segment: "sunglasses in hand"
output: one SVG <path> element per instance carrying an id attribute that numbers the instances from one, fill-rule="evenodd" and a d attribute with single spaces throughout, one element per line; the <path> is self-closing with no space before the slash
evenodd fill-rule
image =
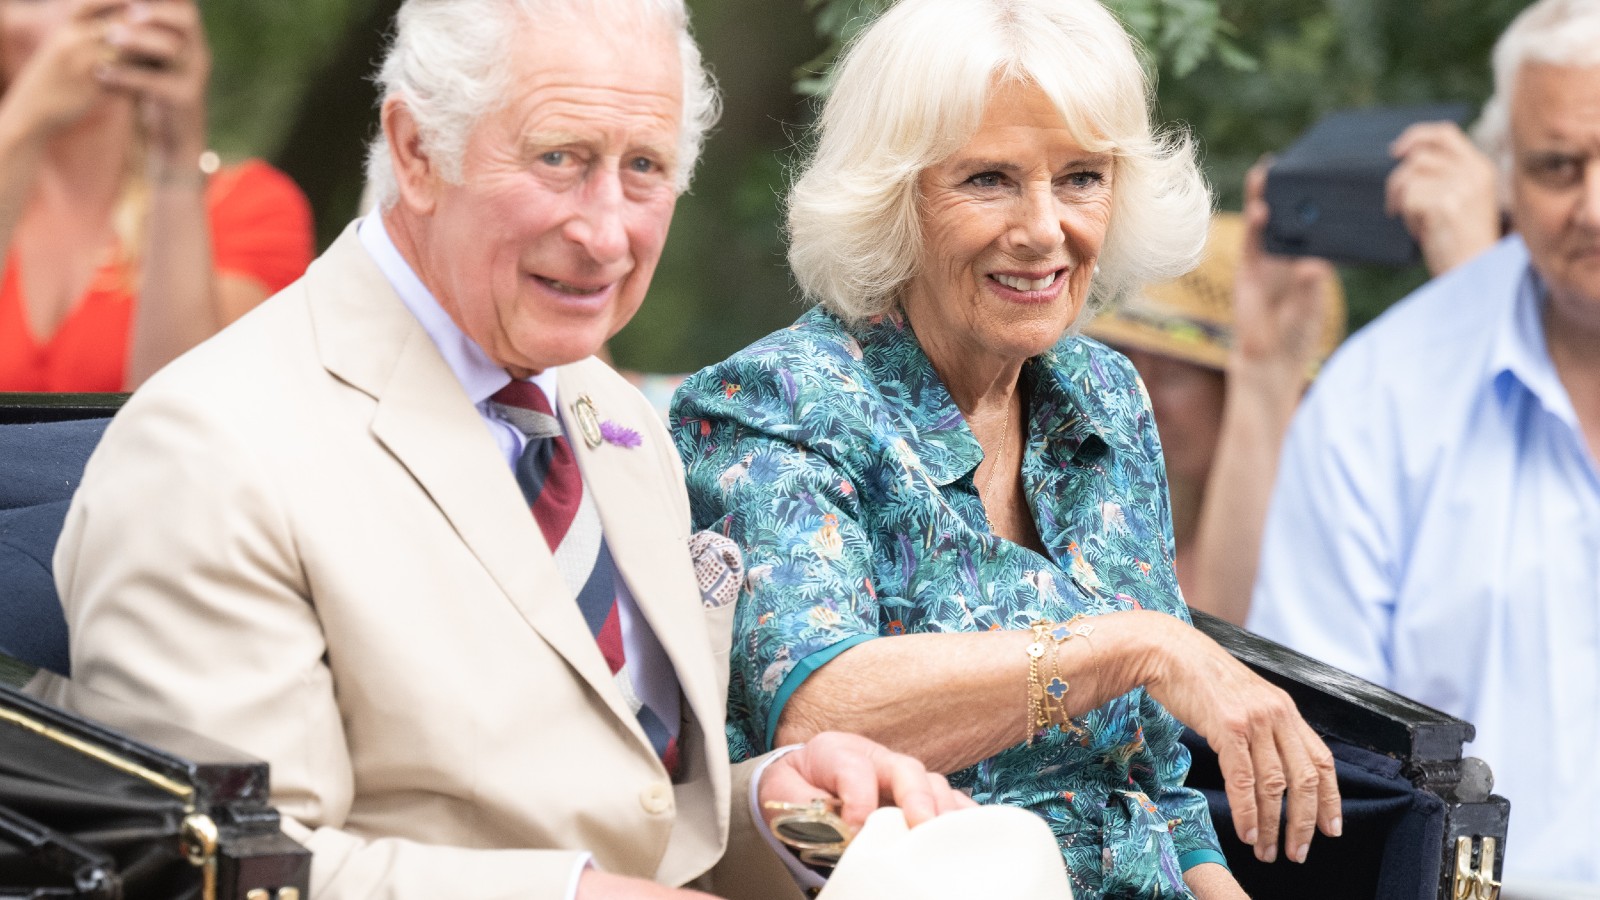
<path id="1" fill-rule="evenodd" d="M 769 827 L 776 838 L 785 845 L 796 850 L 801 861 L 807 865 L 831 868 L 836 865 L 853 836 L 849 828 L 838 814 L 842 804 L 835 798 L 817 798 L 804 804 L 779 801 L 766 801 L 763 805 L 765 809 L 781 813 L 770 820 Z"/>

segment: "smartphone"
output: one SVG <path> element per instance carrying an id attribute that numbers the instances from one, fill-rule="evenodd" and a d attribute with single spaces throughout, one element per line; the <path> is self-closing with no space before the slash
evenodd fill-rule
<path id="1" fill-rule="evenodd" d="M 1450 121 L 1464 125 L 1471 110 L 1465 104 L 1438 104 L 1422 106 L 1369 108 L 1332 112 L 1317 122 L 1275 159 L 1268 170 L 1264 195 L 1270 211 L 1263 246 L 1271 253 L 1322 257 L 1335 262 L 1402 267 L 1420 262 L 1421 250 L 1400 219 L 1385 212 L 1385 183 L 1398 163 L 1389 153 L 1389 146 L 1411 124 L 1428 121 Z"/>

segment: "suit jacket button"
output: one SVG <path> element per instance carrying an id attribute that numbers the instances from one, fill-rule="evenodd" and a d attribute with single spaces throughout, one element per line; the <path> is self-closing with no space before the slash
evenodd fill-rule
<path id="1" fill-rule="evenodd" d="M 674 801 L 672 787 L 667 783 L 655 783 L 642 792 L 640 796 L 641 805 L 646 812 L 653 815 L 659 815 L 664 814 L 672 810 Z"/>

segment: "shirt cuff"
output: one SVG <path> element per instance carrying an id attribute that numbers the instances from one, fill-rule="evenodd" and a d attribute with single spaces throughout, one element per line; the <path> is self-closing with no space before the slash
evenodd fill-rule
<path id="1" fill-rule="evenodd" d="M 760 807 L 760 781 L 768 766 L 783 756 L 801 748 L 804 744 L 795 744 L 774 750 L 759 764 L 750 781 L 750 810 L 753 821 L 772 850 L 785 865 L 798 885 L 803 889 L 820 888 L 825 884 L 825 879 L 807 866 L 785 845 L 780 842 L 764 824 L 766 820 Z"/>
<path id="2" fill-rule="evenodd" d="M 1214 863 L 1229 869 L 1225 856 L 1219 851 L 1212 849 L 1199 849 L 1180 854 L 1179 859 L 1179 869 L 1185 872 L 1199 865 L 1207 863 Z"/>
<path id="3" fill-rule="evenodd" d="M 765 747 L 771 749 L 776 737 L 776 729 L 783 709 L 794 692 L 810 675 L 845 651 L 859 644 L 880 637 L 872 634 L 858 634 L 839 641 L 822 649 L 813 652 L 796 663 L 786 677 L 773 697 L 765 725 Z"/>
<path id="4" fill-rule="evenodd" d="M 588 869 L 594 866 L 593 853 L 583 852 L 576 861 L 569 879 L 569 885 L 566 894 L 566 900 L 576 900 L 582 874 Z"/>

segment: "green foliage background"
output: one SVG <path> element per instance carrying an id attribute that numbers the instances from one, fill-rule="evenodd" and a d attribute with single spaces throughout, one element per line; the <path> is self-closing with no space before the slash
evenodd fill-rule
<path id="1" fill-rule="evenodd" d="M 1159 117 L 1187 125 L 1201 142 L 1206 167 L 1223 208 L 1237 208 L 1243 171 L 1260 155 L 1285 145 L 1325 111 L 1352 106 L 1465 100 L 1476 108 L 1489 94 L 1488 54 L 1494 39 L 1526 0 L 1107 0 L 1146 45 L 1158 76 Z M 825 71 L 839 38 L 852 34 L 889 0 L 689 0 L 701 45 L 725 92 L 725 114 L 706 151 L 690 194 L 681 200 L 666 253 L 645 308 L 612 345 L 619 363 L 650 371 L 683 371 L 716 361 L 764 333 L 789 323 L 801 310 L 786 271 L 778 206 L 813 107 L 807 95 L 825 87 Z M 314 160 L 319 150 L 366 140 L 376 118 L 344 116 L 323 122 L 307 103 L 317 90 L 367 90 L 338 56 L 354 28 L 370 28 L 369 19 L 386 17 L 397 0 L 205 0 L 203 5 L 216 62 L 212 89 L 214 142 L 226 154 Z M 1423 279 L 1422 272 L 1344 270 L 1354 326 L 1359 326 Z M 353 163 L 337 188 L 317 188 L 322 241 L 351 216 L 361 174 Z"/>

